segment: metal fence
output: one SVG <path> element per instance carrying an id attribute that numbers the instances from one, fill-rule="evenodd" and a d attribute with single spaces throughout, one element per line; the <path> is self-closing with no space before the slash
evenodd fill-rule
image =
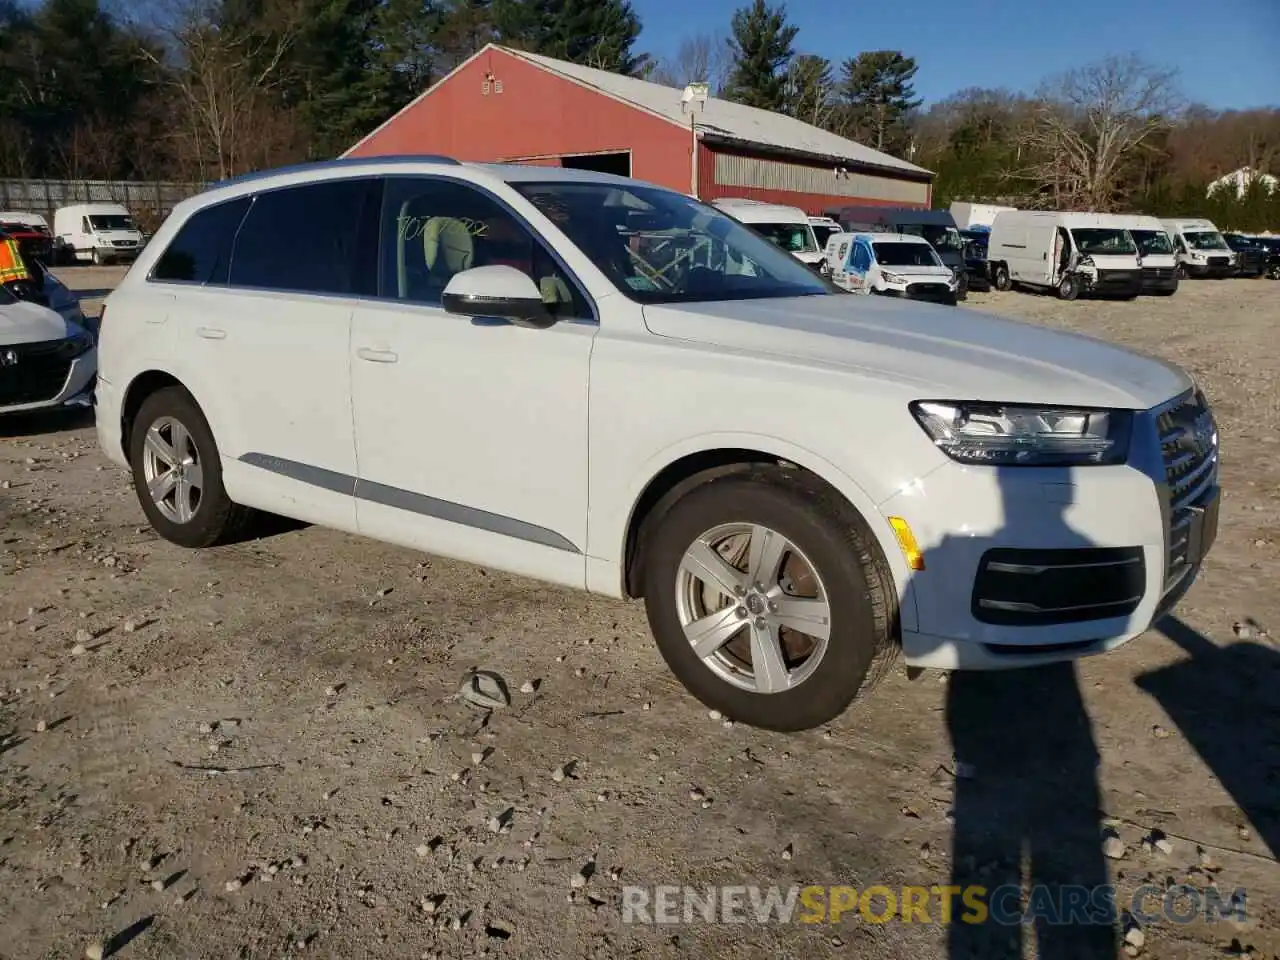
<path id="1" fill-rule="evenodd" d="M 179 202 L 206 189 L 208 184 L 167 182 L 39 180 L 0 179 L 0 210 L 28 212 L 44 216 L 52 226 L 54 209 L 75 203 L 88 202 L 110 202 L 122 204 L 132 213 L 144 229 L 152 232 Z"/>

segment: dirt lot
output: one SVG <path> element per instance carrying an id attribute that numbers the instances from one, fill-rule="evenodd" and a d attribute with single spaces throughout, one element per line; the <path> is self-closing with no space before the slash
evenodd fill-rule
<path id="1" fill-rule="evenodd" d="M 1095 334 L 1163 356 L 1193 371 L 1216 406 L 1224 441 L 1221 537 L 1202 577 L 1163 630 L 1075 667 L 909 680 L 902 670 L 830 729 L 787 738 L 713 720 L 667 676 L 638 605 L 609 602 L 311 527 L 213 551 L 188 552 L 158 540 L 145 525 L 125 474 L 103 460 L 84 418 L 0 421 L 0 957 L 76 957 L 97 940 L 122 957 L 691 957 L 1123 957 L 1125 928 L 868 922 L 854 909 L 837 924 L 623 925 L 620 908 L 624 884 L 888 885 L 1116 884 L 1121 908 L 1143 884 L 1247 889 L 1247 918 L 1181 923 L 1150 917 L 1128 947 L 1160 959 L 1280 955 L 1280 652 L 1261 630 L 1280 623 L 1280 391 L 1280 282 L 1190 282 L 1171 300 L 1074 304 L 1020 293 L 975 295 L 969 305 Z M 471 667 L 497 670 L 511 686 L 512 705 L 486 716 L 450 697 Z M 77 290 L 108 290 L 119 273 L 84 267 L 61 272 Z"/>

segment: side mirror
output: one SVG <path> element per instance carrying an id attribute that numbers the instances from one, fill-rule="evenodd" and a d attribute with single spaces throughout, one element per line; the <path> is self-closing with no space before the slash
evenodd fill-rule
<path id="1" fill-rule="evenodd" d="M 481 318 L 500 318 L 516 325 L 543 329 L 555 324 L 556 318 L 542 298 L 539 288 L 530 277 L 513 267 L 504 264 L 471 268 L 455 274 L 448 283 L 442 295 L 442 306 L 448 312 L 465 316 Z"/>

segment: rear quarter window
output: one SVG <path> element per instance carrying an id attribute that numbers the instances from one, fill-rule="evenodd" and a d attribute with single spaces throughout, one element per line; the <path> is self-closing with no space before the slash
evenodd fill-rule
<path id="1" fill-rule="evenodd" d="M 237 230 L 250 206 L 251 198 L 241 197 L 201 209 L 192 215 L 179 230 L 152 270 L 151 279 L 156 281 L 222 285 L 227 282 L 233 242 Z"/>

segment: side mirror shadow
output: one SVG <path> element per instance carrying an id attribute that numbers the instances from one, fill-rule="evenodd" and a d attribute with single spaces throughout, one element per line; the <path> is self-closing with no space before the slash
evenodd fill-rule
<path id="1" fill-rule="evenodd" d="M 504 264 L 471 268 L 455 274 L 448 283 L 442 295 L 442 306 L 447 312 L 477 318 L 498 318 L 516 325 L 541 329 L 549 327 L 556 322 L 555 316 L 542 298 L 539 288 L 530 277 L 513 267 Z"/>

